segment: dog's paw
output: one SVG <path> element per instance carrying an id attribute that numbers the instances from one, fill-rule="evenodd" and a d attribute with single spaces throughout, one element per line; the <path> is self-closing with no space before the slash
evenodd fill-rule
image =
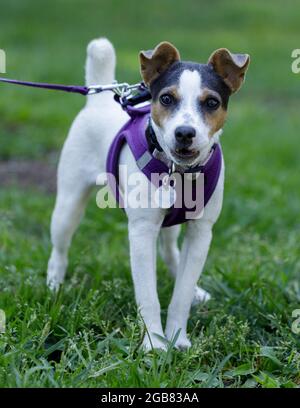
<path id="1" fill-rule="evenodd" d="M 144 338 L 142 345 L 142 349 L 146 352 L 149 352 L 155 349 L 156 350 L 167 351 L 167 342 L 164 338 L 160 338 L 162 337 L 154 334 L 152 336 L 151 334 L 151 339 L 150 337 L 148 333 L 147 333 Z"/>
<path id="2" fill-rule="evenodd" d="M 47 285 L 50 290 L 55 293 L 58 292 L 59 289 L 62 283 L 57 281 L 53 279 L 47 278 Z"/>
<path id="3" fill-rule="evenodd" d="M 192 306 L 195 306 L 202 303 L 205 303 L 211 299 L 211 295 L 206 291 L 198 286 L 195 287 L 193 302 L 192 300 Z"/>
<path id="4" fill-rule="evenodd" d="M 174 346 L 177 349 L 181 351 L 183 351 L 188 350 L 191 346 L 191 342 L 186 335 L 182 335 L 184 336 L 179 336 Z"/>
<path id="5" fill-rule="evenodd" d="M 168 329 L 166 332 L 166 336 L 169 342 L 177 349 L 183 351 L 188 349 L 191 347 L 191 343 L 187 336 L 186 332 L 181 330 L 182 329 L 177 330 L 173 329 L 174 330 Z"/>
<path id="6" fill-rule="evenodd" d="M 63 282 L 63 278 L 62 276 L 58 274 L 53 272 L 53 269 L 49 268 L 47 274 L 47 285 L 49 289 L 53 292 L 58 292 L 59 289 Z"/>
<path id="7" fill-rule="evenodd" d="M 63 283 L 66 270 L 67 266 L 67 259 L 66 255 L 61 255 L 57 250 L 53 249 L 51 256 L 48 263 L 47 278 L 47 284 L 48 288 L 56 293 L 59 289 L 60 285 Z"/>

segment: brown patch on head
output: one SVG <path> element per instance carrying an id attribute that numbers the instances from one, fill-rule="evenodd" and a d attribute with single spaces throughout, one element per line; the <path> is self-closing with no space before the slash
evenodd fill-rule
<path id="1" fill-rule="evenodd" d="M 250 62 L 250 58 L 248 54 L 233 54 L 227 48 L 222 48 L 215 51 L 209 58 L 208 63 L 212 65 L 214 69 L 222 78 L 226 84 L 230 89 L 232 93 L 236 92 L 241 86 L 244 80 L 245 74 Z"/>
<path id="2" fill-rule="evenodd" d="M 203 103 L 207 98 L 212 97 L 218 100 L 219 100 L 220 104 L 218 108 L 215 110 L 209 111 L 205 110 L 203 111 L 204 119 L 206 123 L 209 127 L 209 136 L 212 137 L 218 130 L 222 129 L 223 126 L 225 122 L 227 114 L 227 110 L 224 107 L 221 102 L 222 102 L 220 95 L 216 92 L 207 88 L 206 87 L 203 91 L 201 95 L 200 101 Z"/>
<path id="3" fill-rule="evenodd" d="M 152 103 L 151 110 L 151 116 L 153 120 L 157 126 L 162 127 L 164 122 L 170 114 L 170 112 L 162 106 L 158 99 L 156 101 Z"/>
<path id="4" fill-rule="evenodd" d="M 171 116 L 173 111 L 174 105 L 172 107 L 164 106 L 161 103 L 159 97 L 164 94 L 168 94 L 172 95 L 175 101 L 179 101 L 180 97 L 176 86 L 172 86 L 162 89 L 158 96 L 155 100 L 152 100 L 151 109 L 151 114 L 152 118 L 158 127 L 163 127 L 163 124 L 167 118 Z"/>
<path id="5" fill-rule="evenodd" d="M 167 42 L 162 42 L 156 46 L 154 50 L 141 51 L 139 55 L 140 59 L 140 64 L 141 74 L 146 85 L 148 86 L 161 74 L 165 71 L 175 62 L 180 60 L 180 56 L 179 52 L 171 43 Z"/>
<path id="6" fill-rule="evenodd" d="M 204 114 L 205 120 L 209 127 L 209 136 L 212 137 L 218 130 L 222 129 L 226 119 L 227 112 L 221 105 L 217 110 L 212 113 L 207 113 L 207 112 Z"/>

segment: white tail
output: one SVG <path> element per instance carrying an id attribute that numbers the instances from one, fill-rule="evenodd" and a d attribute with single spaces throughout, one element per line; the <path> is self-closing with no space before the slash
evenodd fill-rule
<path id="1" fill-rule="evenodd" d="M 87 48 L 86 73 L 86 84 L 87 86 L 91 85 L 111 83 L 115 78 L 115 72 L 116 58 L 115 51 L 113 46 L 109 40 L 105 38 L 99 38 L 101 39 L 96 39 L 90 42 Z"/>

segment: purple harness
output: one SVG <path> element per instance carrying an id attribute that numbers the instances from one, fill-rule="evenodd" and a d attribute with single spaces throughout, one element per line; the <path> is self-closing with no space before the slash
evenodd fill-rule
<path id="1" fill-rule="evenodd" d="M 152 173 L 161 174 L 169 174 L 169 169 L 167 165 L 153 156 L 149 150 L 148 142 L 145 134 L 149 119 L 151 109 L 150 104 L 139 108 L 127 105 L 125 109 L 130 116 L 129 120 L 121 129 L 115 137 L 110 147 L 107 159 L 106 168 L 108 175 L 113 175 L 118 184 L 119 164 L 119 158 L 121 150 L 126 142 L 129 146 L 139 168 L 150 182 Z M 188 172 L 193 173 L 199 172 L 204 173 L 204 206 L 207 204 L 215 189 L 220 175 L 222 160 L 222 152 L 219 144 L 215 144 L 208 160 L 205 165 L 194 168 Z M 175 206 L 171 206 L 164 219 L 162 226 L 167 227 L 183 223 L 187 221 L 186 212 L 192 210 L 186 208 L 184 204 L 179 208 Z M 119 188 L 115 188 L 114 192 L 117 202 L 120 203 L 121 198 Z M 110 181 L 108 176 L 109 185 Z"/>

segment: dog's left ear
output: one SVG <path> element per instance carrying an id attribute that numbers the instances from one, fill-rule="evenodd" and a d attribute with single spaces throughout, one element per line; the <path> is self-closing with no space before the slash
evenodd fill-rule
<path id="1" fill-rule="evenodd" d="M 227 48 L 222 48 L 215 51 L 209 58 L 208 63 L 212 65 L 215 71 L 219 74 L 230 89 L 232 93 L 236 92 L 241 86 L 244 80 L 246 72 L 250 62 L 250 56 L 247 54 L 233 54 Z"/>
<path id="2" fill-rule="evenodd" d="M 179 52 L 171 43 L 167 42 L 162 42 L 156 46 L 154 50 L 141 51 L 139 55 L 140 59 L 140 64 L 141 74 L 144 81 L 147 86 L 148 86 L 161 74 L 165 71 L 175 62 L 180 60 L 180 56 Z"/>

